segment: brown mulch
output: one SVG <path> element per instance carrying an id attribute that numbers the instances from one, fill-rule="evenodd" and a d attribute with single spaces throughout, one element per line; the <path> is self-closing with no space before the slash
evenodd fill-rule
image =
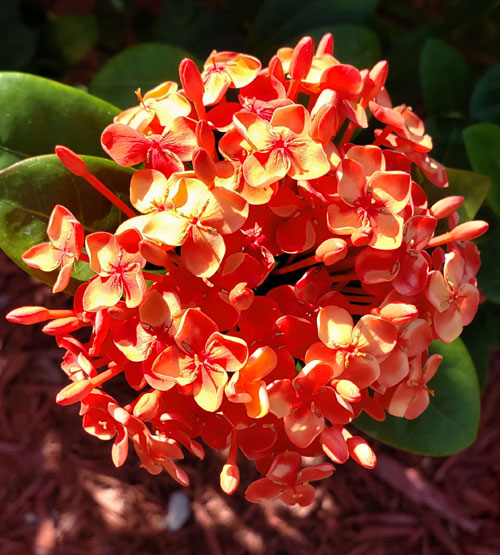
<path id="1" fill-rule="evenodd" d="M 351 461 L 339 467 L 333 477 L 319 485 L 316 500 L 311 507 L 290 509 L 278 502 L 254 506 L 243 499 L 244 486 L 230 498 L 220 491 L 217 480 L 223 460 L 212 454 L 203 462 L 188 457 L 182 464 L 191 477 L 191 486 L 183 489 L 190 501 L 191 518 L 178 532 L 168 531 L 165 519 L 171 494 L 182 489 L 166 475 L 152 476 L 140 468 L 132 456 L 120 470 L 113 467 L 110 458 L 110 445 L 84 433 L 75 407 L 58 407 L 53 398 L 66 381 L 58 365 L 61 355 L 51 338 L 42 335 L 39 326 L 24 327 L 7 323 L 3 317 L 8 310 L 24 304 L 65 305 L 64 295 L 53 299 L 47 287 L 36 284 L 2 255 L 0 277 L 0 547 L 1 555 L 61 555 L 230 554 L 317 554 L 362 555 L 409 554 L 496 555 L 500 554 L 500 356 L 493 356 L 489 382 L 484 394 L 482 424 L 477 442 L 466 451 L 448 458 L 431 458 L 402 453 L 371 440 L 380 461 L 375 471 L 364 470 Z M 243 466 L 242 475 L 254 480 L 252 466 Z"/>

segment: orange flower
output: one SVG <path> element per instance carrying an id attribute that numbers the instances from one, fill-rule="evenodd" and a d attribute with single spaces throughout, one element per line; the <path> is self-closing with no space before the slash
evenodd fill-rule
<path id="1" fill-rule="evenodd" d="M 155 389 L 166 390 L 177 384 L 181 386 L 191 385 L 194 398 L 197 404 L 206 411 L 215 412 L 221 405 L 225 386 L 228 379 L 227 372 L 234 372 L 239 370 L 247 363 L 248 353 L 248 348 L 245 340 L 220 334 L 214 321 L 200 311 L 193 309 L 188 309 L 183 316 L 180 326 L 174 338 L 176 344 L 165 349 L 156 359 L 150 372 L 145 375 L 147 380 Z"/>
<path id="2" fill-rule="evenodd" d="M 116 235 L 105 232 L 97 232 L 90 235 L 86 238 L 86 246 L 90 259 L 90 267 L 98 275 L 91 279 L 85 291 L 83 298 L 83 304 L 84 310 L 94 312 L 109 307 L 115 306 L 124 294 L 127 307 L 132 308 L 140 304 L 146 292 L 146 285 L 142 271 L 146 261 L 139 252 L 140 234 L 132 229 Z"/>
<path id="3" fill-rule="evenodd" d="M 143 229 L 144 235 L 150 240 L 163 245 L 176 246 L 182 246 L 181 253 L 181 258 L 187 269 L 198 277 L 211 277 L 218 269 L 226 251 L 223 235 L 234 233 L 242 226 L 248 216 L 248 206 L 244 199 L 234 192 L 222 187 L 216 187 L 210 190 L 205 184 L 195 178 L 183 178 L 182 182 L 185 188 L 185 194 L 181 195 L 185 202 L 175 206 L 174 210 L 162 211 L 152 215 Z"/>
<path id="4" fill-rule="evenodd" d="M 61 266 L 60 272 L 53 286 L 53 292 L 56 293 L 64 290 L 69 283 L 74 262 L 80 257 L 82 251 L 84 239 L 83 227 L 71 212 L 62 206 L 56 205 L 51 214 L 48 225 L 47 232 L 50 242 L 43 243 L 34 246 L 27 250 L 22 256 L 23 261 L 29 266 L 47 272 L 52 271 Z"/>
<path id="5" fill-rule="evenodd" d="M 317 360 L 325 362 L 333 368 L 333 377 L 351 381 L 359 388 L 365 388 L 377 380 L 380 374 L 379 362 L 385 359 L 391 352 L 396 344 L 397 334 L 395 327 L 381 318 L 370 315 L 363 316 L 354 327 L 352 318 L 348 311 L 336 306 L 327 306 L 319 310 L 317 322 L 320 341 L 311 345 L 305 356 L 306 362 Z"/>
<path id="6" fill-rule="evenodd" d="M 297 104 L 278 108 L 274 112 L 270 123 L 253 113 L 247 112 L 240 112 L 234 116 L 235 127 L 251 146 L 253 150 L 243 163 L 243 171 L 246 181 L 253 187 L 263 187 L 276 182 L 287 175 L 295 179 L 307 180 L 320 177 L 329 171 L 330 165 L 321 145 L 313 140 L 308 133 L 310 122 L 310 116 L 303 106 Z"/>

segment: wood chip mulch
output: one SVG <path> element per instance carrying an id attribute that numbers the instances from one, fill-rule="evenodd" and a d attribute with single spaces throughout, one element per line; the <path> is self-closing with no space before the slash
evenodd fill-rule
<path id="1" fill-rule="evenodd" d="M 47 287 L 38 285 L 1 254 L 0 287 L 0 554 L 5 555 L 143 555 L 238 554 L 397 555 L 405 554 L 500 555 L 500 355 L 492 355 L 489 382 L 484 392 L 482 422 L 477 442 L 463 452 L 447 458 L 433 458 L 402 453 L 371 440 L 380 461 L 374 471 L 368 471 L 351 462 L 338 467 L 333 477 L 319 485 L 316 500 L 310 508 L 288 508 L 279 502 L 256 505 L 244 501 L 244 486 L 230 498 L 219 490 L 218 477 L 223 460 L 212 454 L 203 462 L 187 457 L 183 464 L 191 479 L 190 487 L 183 489 L 165 475 L 151 476 L 139 467 L 134 456 L 120 469 L 112 467 L 109 444 L 87 435 L 82 429 L 76 407 L 58 407 L 54 401 L 55 393 L 65 385 L 65 377 L 58 366 L 61 354 L 51 337 L 42 336 L 39 326 L 17 326 L 4 321 L 5 312 L 21 305 L 65 306 L 64 294 L 54 298 Z M 182 489 L 190 501 L 190 518 L 180 530 L 171 532 L 166 526 L 169 498 Z M 242 476 L 252 481 L 256 476 L 251 466 L 242 465 Z"/>

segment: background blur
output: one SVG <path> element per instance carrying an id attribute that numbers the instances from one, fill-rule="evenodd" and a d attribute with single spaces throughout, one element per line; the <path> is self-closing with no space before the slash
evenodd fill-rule
<path id="1" fill-rule="evenodd" d="M 494 350 L 500 346 L 500 273 L 497 269 L 500 255 L 500 51 L 500 0 L 235 0 L 4 0 L 0 9 L 0 70 L 29 72 L 82 88 L 122 108 L 136 104 L 134 90 L 140 86 L 144 92 L 165 80 L 177 80 L 178 61 L 187 55 L 202 63 L 212 49 L 241 51 L 258 56 L 265 64 L 279 46 L 293 46 L 303 34 L 318 39 L 326 32 L 334 33 L 336 58 L 363 69 L 384 58 L 390 62 L 387 88 L 395 104 L 408 103 L 423 118 L 435 144 L 432 156 L 447 166 L 488 174 L 492 182 L 488 200 L 477 216 L 490 222 L 490 233 L 479 242 L 484 262 L 479 277 L 484 302 L 476 321 L 464 331 L 464 339 L 472 354 L 483 390 L 483 417 L 478 441 L 467 450 L 444 460 L 402 453 L 371 440 L 380 459 L 376 470 L 370 472 L 349 461 L 319 487 L 316 502 L 306 509 L 289 509 L 279 503 L 258 506 L 244 502 L 244 485 L 230 498 L 219 492 L 218 477 L 223 461 L 211 455 L 203 462 L 188 457 L 183 466 L 190 475 L 192 486 L 183 490 L 164 475 L 152 477 L 138 467 L 133 455 L 118 471 L 111 465 L 109 445 L 83 433 L 76 407 L 63 408 L 54 404 L 54 395 L 66 383 L 58 365 L 61 357 L 52 339 L 42 335 L 39 328 L 8 325 L 2 316 L 10 309 L 24 304 L 53 306 L 66 300 L 53 298 L 48 288 L 32 281 L 0 252 L 0 554 L 176 554 L 206 553 L 383 555 L 388 554 L 437 554 L 498 555 L 500 551 L 500 417 L 500 358 Z M 484 139 L 479 149 L 466 142 L 472 129 Z M 254 479 L 254 470 L 243 464 L 244 483 Z M 5 111 L 0 93 L 0 110 Z"/>

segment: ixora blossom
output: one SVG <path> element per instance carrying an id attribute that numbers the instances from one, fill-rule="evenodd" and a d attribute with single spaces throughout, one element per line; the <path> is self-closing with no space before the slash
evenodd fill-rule
<path id="1" fill-rule="evenodd" d="M 112 458 L 117 467 L 126 461 L 131 443 L 142 465 L 154 475 L 164 470 L 184 486 L 190 479 L 179 465 L 185 449 L 202 460 L 207 447 L 228 453 L 219 478 L 224 492 L 233 494 L 240 482 L 238 458 L 253 460 L 261 477 L 246 485 L 246 498 L 253 503 L 277 497 L 287 504 L 309 505 L 315 497 L 311 482 L 325 479 L 350 458 L 370 470 L 377 459 L 366 441 L 349 430 L 363 410 L 381 421 L 387 415 L 414 420 L 426 410 L 442 356 L 429 354 L 431 341 L 452 342 L 473 319 L 480 302 L 476 276 L 480 263 L 474 240 L 488 229 L 485 221 L 459 223 L 458 210 L 464 198 L 451 196 L 430 205 L 424 188 L 447 187 L 446 170 L 428 155 L 433 143 L 419 117 L 408 106 L 393 106 L 385 84 L 389 66 L 383 61 L 361 71 L 334 58 L 332 35 L 326 34 L 315 49 L 312 38 L 304 36 L 294 48 L 281 48 L 265 67 L 253 56 L 232 52 L 212 52 L 201 71 L 187 58 L 179 66 L 180 86 L 170 80 L 139 97 L 139 104 L 119 114 L 102 133 L 102 148 L 118 166 L 133 167 L 128 205 L 94 177 L 77 154 L 60 145 L 55 150 L 64 166 L 93 185 L 125 214 L 119 228 L 85 234 L 83 226 L 67 208 L 55 205 L 47 230 L 49 241 L 32 247 L 22 257 L 29 267 L 57 274 L 54 293 L 69 286 L 74 261 L 87 265 L 93 276 L 76 290 L 73 310 L 52 310 L 37 306 L 14 309 L 7 319 L 20 324 L 47 322 L 43 328 L 65 352 L 62 367 L 69 381 L 55 399 L 62 405 L 80 404 L 84 430 L 101 439 L 113 439 Z M 126 383 L 135 393 L 122 402 L 110 381 Z M 362 128 L 363 143 L 353 144 L 354 132 Z M 325 455 L 331 460 L 310 465 L 310 458 Z M 427 177 L 424 186 L 414 181 L 419 171 Z"/>

